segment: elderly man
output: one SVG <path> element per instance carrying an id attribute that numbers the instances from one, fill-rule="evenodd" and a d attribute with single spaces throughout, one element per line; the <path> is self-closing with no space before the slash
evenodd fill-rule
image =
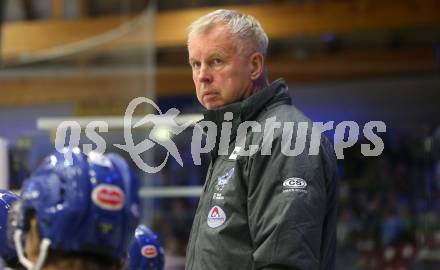
<path id="1" fill-rule="evenodd" d="M 254 17 L 229 10 L 217 10 L 198 19 L 191 25 L 188 40 L 189 63 L 191 67 L 198 100 L 205 107 L 204 120 L 214 122 L 218 128 L 216 140 L 229 135 L 231 139 L 227 145 L 217 142 L 211 153 L 212 160 L 194 221 L 187 250 L 186 270 L 231 269 L 333 269 L 335 252 L 336 194 L 336 160 L 333 149 L 325 138 L 318 138 L 318 153 L 312 154 L 305 150 L 300 153 L 292 154 L 290 147 L 298 140 L 293 136 L 285 141 L 286 122 L 291 123 L 290 135 L 297 133 L 299 123 L 311 124 L 310 120 L 292 105 L 285 82 L 280 78 L 269 85 L 265 69 L 265 60 L 268 43 L 268 38 L 258 21 Z M 264 124 L 264 131 L 256 129 L 251 132 L 240 132 L 240 125 L 248 121 Z M 311 132 L 308 128 L 305 134 L 305 145 L 311 146 Z M 253 154 L 242 155 L 247 145 L 256 147 Z M 240 140 L 246 144 L 237 146 Z"/>

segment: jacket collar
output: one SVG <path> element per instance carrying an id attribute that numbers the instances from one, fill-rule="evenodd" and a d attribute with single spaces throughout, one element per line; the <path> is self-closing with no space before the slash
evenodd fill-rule
<path id="1" fill-rule="evenodd" d="M 233 103 L 217 109 L 205 110 L 203 113 L 205 121 L 211 121 L 218 125 L 224 121 L 224 114 L 227 112 L 232 112 L 234 121 L 240 119 L 239 123 L 245 121 L 254 120 L 257 115 L 265 109 L 266 105 L 271 101 L 270 104 L 281 102 L 285 104 L 290 104 L 291 101 L 287 91 L 287 86 L 284 80 L 281 77 L 266 87 L 240 102 Z"/>

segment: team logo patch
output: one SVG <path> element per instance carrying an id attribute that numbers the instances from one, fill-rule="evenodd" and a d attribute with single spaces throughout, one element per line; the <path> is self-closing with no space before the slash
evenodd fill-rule
<path id="1" fill-rule="evenodd" d="M 207 220 L 207 223 L 209 227 L 214 228 L 221 226 L 226 220 L 226 215 L 224 211 L 218 206 L 214 206 L 209 212 Z"/>
<path id="2" fill-rule="evenodd" d="M 229 180 L 233 175 L 234 171 L 234 168 L 230 168 L 232 169 L 229 169 L 225 175 L 221 176 L 218 177 L 218 181 L 217 185 L 222 186 L 227 184 Z"/>
<path id="3" fill-rule="evenodd" d="M 147 246 L 143 246 L 141 250 L 141 255 L 147 258 L 153 258 L 157 256 L 158 254 L 157 248 L 153 245 L 145 245 Z"/>
<path id="4" fill-rule="evenodd" d="M 290 192 L 294 191 L 306 193 L 308 192 L 305 190 L 307 186 L 307 182 L 303 179 L 295 177 L 291 177 L 283 181 L 283 192 Z"/>
<path id="5" fill-rule="evenodd" d="M 124 205 L 124 193 L 119 187 L 112 185 L 102 184 L 95 187 L 92 193 L 92 201 L 98 206 L 106 210 L 113 210 L 113 211 L 122 209 Z"/>

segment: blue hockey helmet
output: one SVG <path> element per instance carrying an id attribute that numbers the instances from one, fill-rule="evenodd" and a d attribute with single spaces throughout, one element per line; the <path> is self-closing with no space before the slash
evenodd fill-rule
<path id="1" fill-rule="evenodd" d="M 129 258 L 129 270 L 162 270 L 164 266 L 164 252 L 157 235 L 147 227 L 144 225 L 140 225 L 136 228 L 135 235 L 135 239 L 130 249 Z"/>
<path id="2" fill-rule="evenodd" d="M 61 152 L 57 152 L 46 158 L 41 166 L 24 183 L 22 189 L 22 202 L 18 222 L 18 229 L 14 233 L 14 239 L 20 261 L 28 268 L 35 267 L 24 257 L 21 245 L 21 234 L 29 230 L 29 223 L 32 213 L 37 218 L 39 231 L 42 241 L 39 259 L 35 265 L 44 264 L 47 248 L 60 251 L 94 254 L 119 259 L 125 258 L 132 240 L 132 236 L 139 219 L 139 212 L 138 181 L 134 174 L 128 174 L 121 169 L 121 164 L 126 164 L 126 168 L 130 168 L 122 158 L 118 158 L 118 164 L 112 163 L 113 158 L 94 152 L 85 155 L 78 148 L 66 149 Z"/>
<path id="3" fill-rule="evenodd" d="M 7 239 L 7 226 L 8 222 L 9 214 L 14 203 L 19 200 L 19 197 L 14 193 L 10 191 L 6 190 L 0 189 L 0 255 L 4 260 L 8 261 L 16 258 L 16 254 L 14 246 Z"/>

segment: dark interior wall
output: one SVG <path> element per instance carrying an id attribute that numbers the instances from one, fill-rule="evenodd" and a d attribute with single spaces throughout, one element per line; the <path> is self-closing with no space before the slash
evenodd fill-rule
<path id="1" fill-rule="evenodd" d="M 412 129 L 424 124 L 431 125 L 440 125 L 440 76 L 421 76 L 419 77 L 409 77 L 378 79 L 372 79 L 361 81 L 335 82 L 310 85 L 289 85 L 294 104 L 302 110 L 314 121 L 333 121 L 337 122 L 350 120 L 362 123 L 373 120 L 378 121 L 384 121 L 388 126 L 398 129 Z"/>
<path id="2" fill-rule="evenodd" d="M 73 106 L 70 104 L 55 104 L 48 106 L 13 107 L 0 108 L 0 137 L 6 138 L 13 145 L 17 139 L 23 136 L 27 136 L 43 132 L 37 130 L 37 119 L 41 117 L 73 117 Z M 47 134 L 49 132 L 43 131 Z"/>

